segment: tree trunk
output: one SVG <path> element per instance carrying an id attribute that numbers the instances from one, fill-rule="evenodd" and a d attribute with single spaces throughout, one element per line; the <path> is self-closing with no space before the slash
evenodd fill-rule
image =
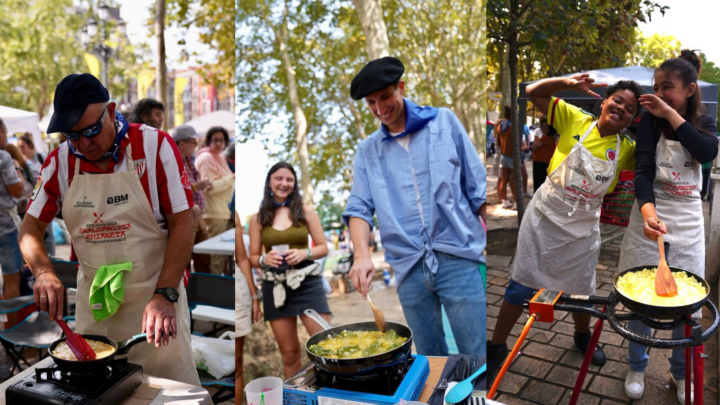
<path id="1" fill-rule="evenodd" d="M 353 117 L 353 122 L 358 132 L 358 136 L 363 140 L 367 138 L 367 134 L 365 134 L 363 125 L 363 121 L 362 116 L 355 106 L 355 101 L 351 101 L 348 105 Z"/>
<path id="2" fill-rule="evenodd" d="M 313 190 L 309 165 L 307 138 L 307 120 L 302 108 L 297 87 L 296 74 L 291 62 L 287 46 L 288 29 L 287 28 L 287 15 L 289 11 L 286 4 L 283 12 L 282 25 L 275 31 L 277 44 L 280 52 L 287 78 L 288 91 L 294 118 L 296 131 L 295 140 L 300 168 L 300 185 L 304 204 L 314 206 Z"/>
<path id="3" fill-rule="evenodd" d="M 167 132 L 170 111 L 167 94 L 167 71 L 165 57 L 166 57 L 164 36 L 166 5 L 166 0 L 157 0 L 156 6 L 155 27 L 155 31 L 157 43 L 156 58 L 157 62 L 156 83 L 156 92 L 166 111 L 166 119 L 163 120 L 162 130 Z"/>
<path id="4" fill-rule="evenodd" d="M 352 0 L 359 20 L 366 38 L 366 46 L 369 59 L 373 60 L 390 55 L 390 49 L 386 26 L 383 17 L 382 4 L 381 0 Z"/>
<path id="5" fill-rule="evenodd" d="M 511 120 L 512 124 L 513 142 L 514 184 L 517 207 L 518 221 L 518 228 L 520 227 L 524 213 L 524 200 L 522 187 L 521 168 L 521 164 L 522 124 L 524 123 L 518 115 L 518 84 L 517 77 L 518 57 L 517 34 L 517 28 L 511 24 L 509 39 L 508 64 L 509 68 L 510 90 L 510 104 L 512 112 Z M 518 0 L 510 0 L 510 15 L 517 15 L 519 11 Z"/>
<path id="6" fill-rule="evenodd" d="M 508 46 L 508 52 L 505 51 L 505 46 L 503 46 L 503 52 L 501 53 L 502 61 L 503 61 L 501 69 L 502 74 L 501 75 L 500 89 L 502 97 L 501 100 L 501 104 L 498 110 L 500 113 L 500 118 L 503 118 L 504 108 L 506 105 L 510 105 L 511 99 L 510 100 L 511 85 L 510 68 L 508 60 L 509 56 L 509 44 Z M 517 59 L 517 53 L 516 56 Z"/>

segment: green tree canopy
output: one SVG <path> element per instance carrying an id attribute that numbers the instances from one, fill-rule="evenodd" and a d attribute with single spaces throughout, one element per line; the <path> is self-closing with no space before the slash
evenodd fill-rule
<path id="1" fill-rule="evenodd" d="M 37 112 L 42 116 L 51 102 L 55 87 L 60 80 L 68 74 L 87 70 L 82 58 L 83 50 L 76 44 L 80 42 L 76 38 L 84 21 L 83 16 L 77 14 L 71 0 L 0 0 L 0 61 L 0 104 L 16 108 Z"/>
<path id="2" fill-rule="evenodd" d="M 351 1 L 312 1 L 296 0 L 288 2 L 290 12 L 284 17 L 288 28 L 287 49 L 294 66 L 300 99 L 307 121 L 311 176 L 313 184 L 328 183 L 336 196 L 350 189 L 352 182 L 352 164 L 357 143 L 378 129 L 378 123 L 362 101 L 354 101 L 349 96 L 349 85 L 353 77 L 368 61 L 364 34 Z M 415 0 L 404 2 L 394 0 L 383 3 L 391 54 L 400 57 L 406 65 L 406 96 L 420 103 L 453 109 L 474 138 L 473 142 L 484 150 L 484 45 L 484 12 L 483 3 L 479 0 L 459 3 L 448 0 L 433 2 Z M 279 158 L 297 162 L 294 136 L 295 130 L 286 79 L 277 42 L 273 40 L 273 28 L 282 25 L 284 3 L 277 0 L 239 0 L 236 39 L 238 52 L 237 95 L 240 108 L 240 137 L 259 139 Z"/>

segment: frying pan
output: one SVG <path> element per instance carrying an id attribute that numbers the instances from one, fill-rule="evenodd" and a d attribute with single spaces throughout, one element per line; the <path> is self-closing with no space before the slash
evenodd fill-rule
<path id="1" fill-rule="evenodd" d="M 313 310 L 304 310 L 305 314 L 325 329 L 309 338 L 305 346 L 306 353 L 315 366 L 330 373 L 347 375 L 356 374 L 362 374 L 381 367 L 389 367 L 398 363 L 409 354 L 412 347 L 412 332 L 407 326 L 387 321 L 387 330 L 394 330 L 398 336 L 406 337 L 407 341 L 402 345 L 390 351 L 367 357 L 344 359 L 329 358 L 317 355 L 308 349 L 321 341 L 345 331 L 378 331 L 375 321 L 349 324 L 333 327 L 328 323 Z"/>
<path id="2" fill-rule="evenodd" d="M 68 372 L 85 373 L 98 372 L 110 364 L 116 355 L 123 355 L 127 354 L 130 348 L 136 344 L 147 340 L 147 334 L 143 333 L 131 337 L 119 343 L 102 335 L 81 334 L 85 339 L 97 341 L 108 344 L 114 347 L 115 351 L 110 356 L 87 361 L 73 361 L 61 359 L 53 355 L 54 350 L 60 343 L 65 342 L 67 338 L 58 339 L 50 345 L 48 352 L 53 359 L 56 365 L 63 371 Z"/>
<path id="3" fill-rule="evenodd" d="M 618 290 L 617 283 L 619 278 L 628 273 L 636 272 L 655 267 L 657 265 L 649 265 L 632 268 L 624 271 L 617 276 L 614 281 L 615 291 L 620 302 L 631 311 L 647 318 L 671 320 L 677 319 L 694 313 L 704 306 L 710 291 L 710 287 L 708 282 L 702 278 L 688 271 L 674 267 L 670 267 L 671 272 L 682 272 L 694 278 L 702 284 L 708 293 L 702 299 L 686 305 L 669 307 L 661 306 L 656 306 L 642 303 L 628 297 Z"/>

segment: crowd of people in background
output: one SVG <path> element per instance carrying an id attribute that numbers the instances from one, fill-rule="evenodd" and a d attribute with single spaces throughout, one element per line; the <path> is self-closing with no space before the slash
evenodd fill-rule
<path id="1" fill-rule="evenodd" d="M 212 128 L 205 134 L 197 134 L 193 127 L 181 125 L 170 131 L 180 151 L 194 199 L 193 216 L 195 228 L 195 245 L 233 227 L 234 181 L 234 145 L 226 129 L 218 126 Z M 3 300 L 20 296 L 21 276 L 23 270 L 27 271 L 20 253 L 18 238 L 19 227 L 45 162 L 45 156 L 38 152 L 31 133 L 17 134 L 14 143 L 8 143 L 7 127 L 0 119 L 0 267 L 4 276 L 0 280 L 0 290 Z M 127 114 L 130 122 L 145 124 L 154 128 L 162 128 L 165 111 L 163 104 L 153 99 L 141 99 Z M 187 268 L 197 272 L 219 274 L 228 273 L 228 256 L 194 254 Z M 65 232 L 63 222 L 56 219 L 45 231 L 45 247 L 50 256 L 56 256 L 55 232 Z M 8 314 L 5 330 L 17 324 L 17 312 Z"/>

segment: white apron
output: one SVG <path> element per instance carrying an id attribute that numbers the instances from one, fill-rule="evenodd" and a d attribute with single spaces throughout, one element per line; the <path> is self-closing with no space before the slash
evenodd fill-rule
<path id="1" fill-rule="evenodd" d="M 592 295 L 596 288 L 595 271 L 600 249 L 599 217 L 602 200 L 615 176 L 621 143 L 621 138 L 617 136 L 615 159 L 608 161 L 594 157 L 582 144 L 596 126 L 593 122 L 562 163 L 551 173 L 530 202 L 524 216 L 519 233 L 516 254 L 514 261 L 512 278 L 521 285 L 532 288 L 551 288 L 573 294 Z"/>
<path id="2" fill-rule="evenodd" d="M 77 279 L 78 291 L 76 310 L 76 328 L 79 333 L 104 335 L 118 342 L 141 333 L 143 314 L 146 305 L 154 295 L 156 284 L 162 269 L 168 239 L 157 224 L 133 163 L 131 146 L 126 147 L 126 157 L 129 170 L 121 173 L 80 175 L 80 160 L 76 161 L 74 176 L 65 197 L 63 204 L 63 215 L 80 265 Z M 175 306 L 178 331 L 176 339 L 170 338 L 169 345 L 156 348 L 154 344 L 140 343 L 131 348 L 127 357 L 130 362 L 142 365 L 146 374 L 199 386 L 199 379 L 192 356 L 189 314 L 185 290 L 181 281 L 178 287 L 179 299 Z M 102 322 L 95 322 L 89 303 L 90 288 L 99 266 L 119 264 L 132 261 L 132 272 L 124 272 L 125 297 L 123 302 L 116 313 Z"/>
<path id="3" fill-rule="evenodd" d="M 653 186 L 657 216 L 665 223 L 668 232 L 663 239 L 670 244 L 667 261 L 669 266 L 680 268 L 705 278 L 705 248 L 704 225 L 700 192 L 702 181 L 701 166 L 682 145 L 679 141 L 667 140 L 662 133 L 656 147 L 656 174 Z M 622 243 L 619 267 L 621 271 L 640 266 L 657 266 L 659 262 L 659 252 L 657 242 L 649 239 L 643 235 L 644 220 L 636 200 L 633 206 L 628 226 Z"/>

